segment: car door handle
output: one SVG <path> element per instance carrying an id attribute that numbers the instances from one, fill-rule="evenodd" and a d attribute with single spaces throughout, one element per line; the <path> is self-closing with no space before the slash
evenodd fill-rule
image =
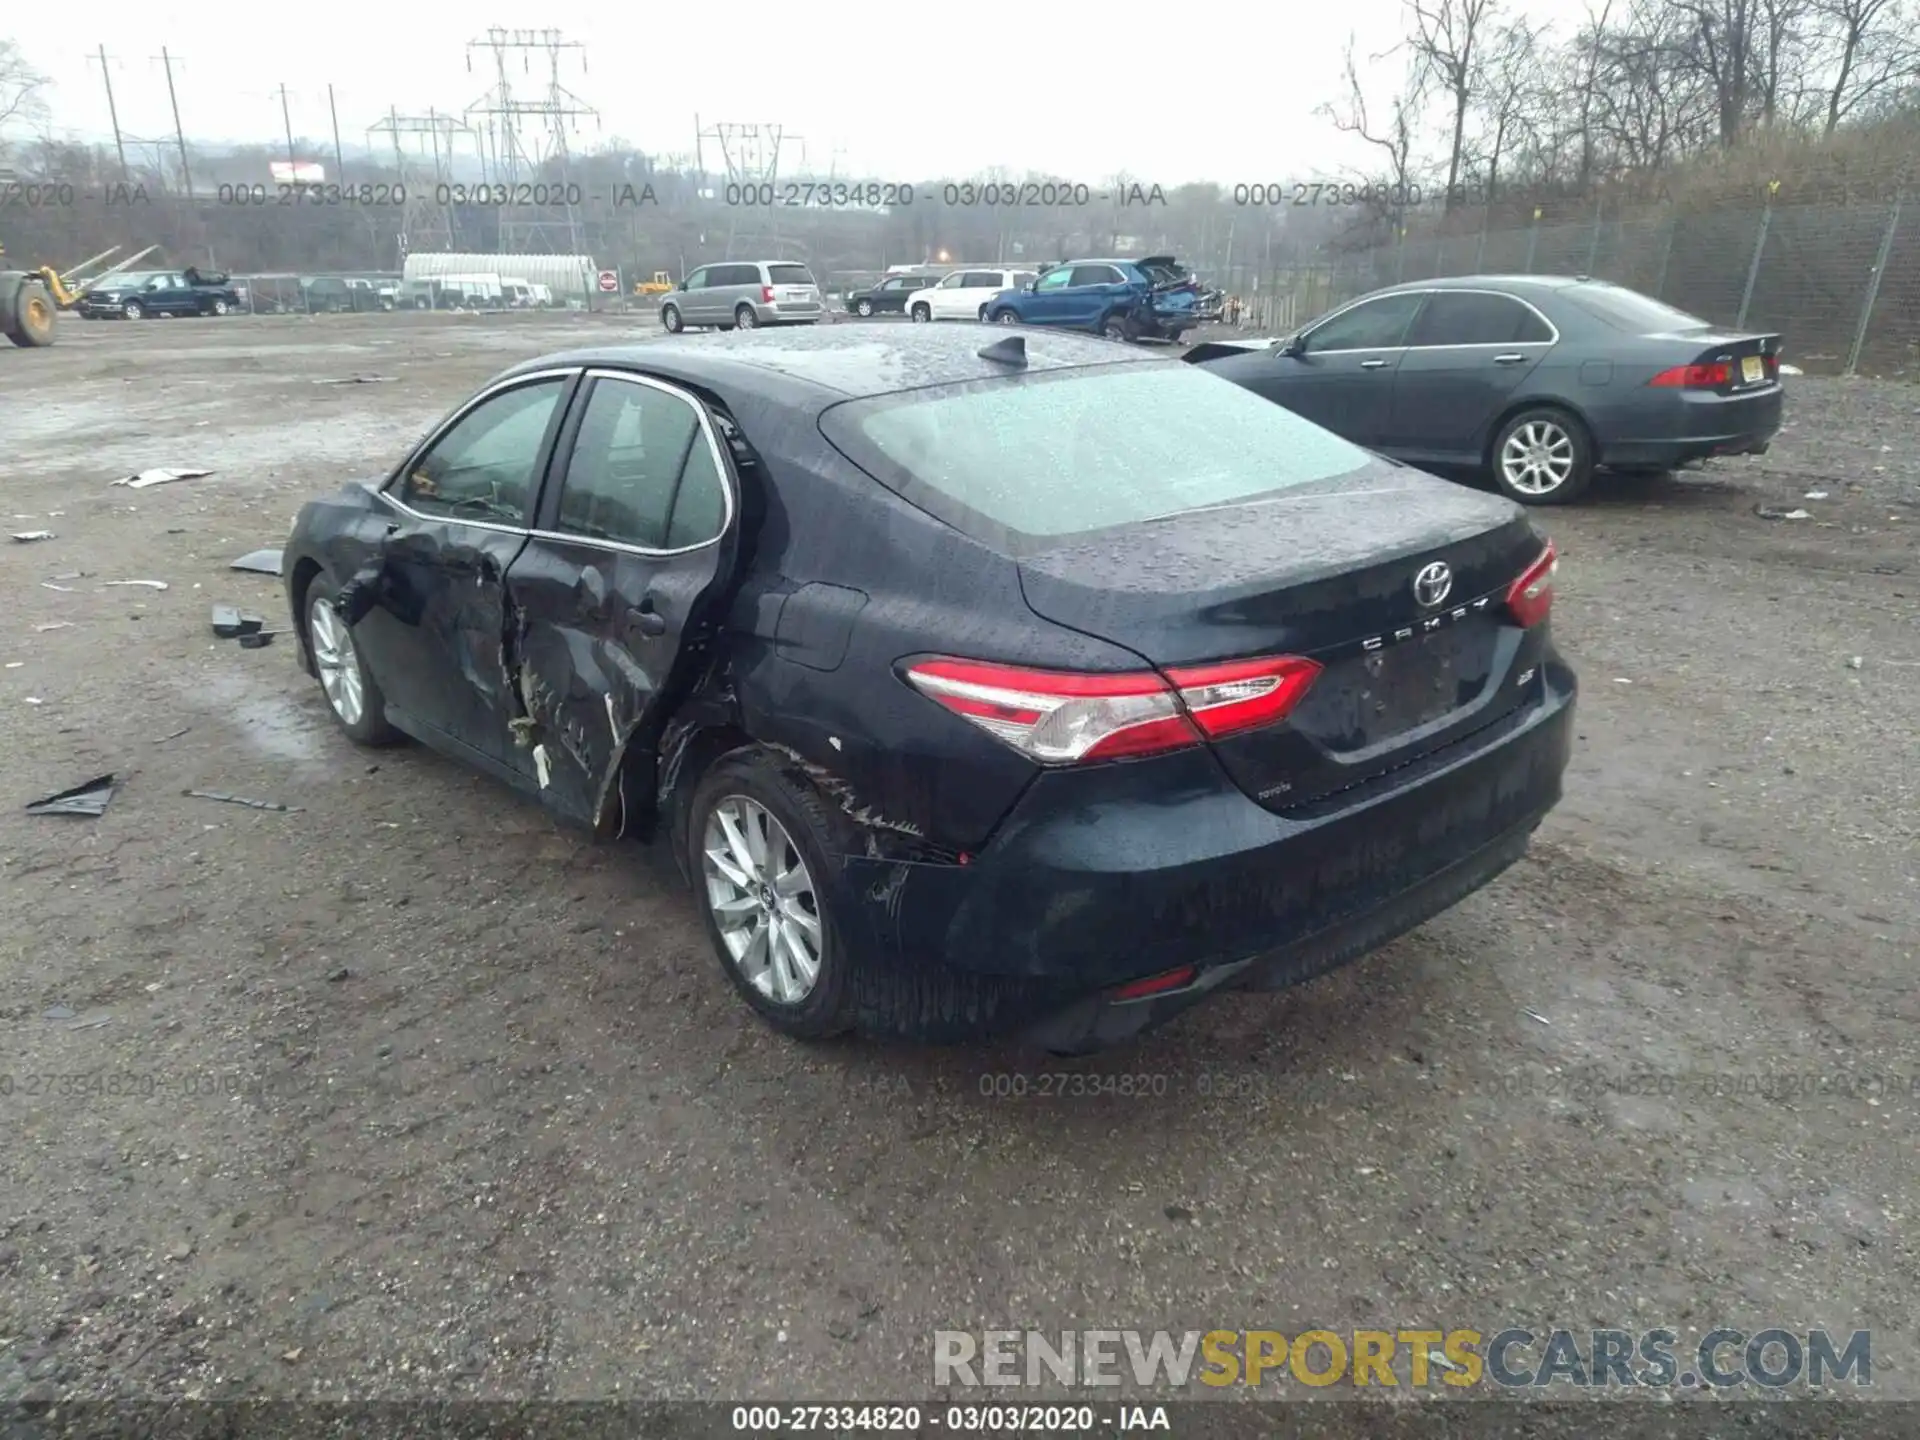
<path id="1" fill-rule="evenodd" d="M 1494 363 L 1502 365 L 1510 365 L 1524 362 L 1527 357 L 1520 353 L 1504 353 L 1494 357 Z"/>
<path id="2" fill-rule="evenodd" d="M 627 618 L 630 628 L 644 638 L 655 638 L 664 634 L 668 628 L 666 619 L 655 610 L 650 599 L 645 599 L 639 607 L 628 609 Z"/>
<path id="3" fill-rule="evenodd" d="M 1379 358 L 1372 358 L 1361 362 L 1361 368 L 1370 370 L 1384 368 L 1388 365 L 1389 361 Z"/>

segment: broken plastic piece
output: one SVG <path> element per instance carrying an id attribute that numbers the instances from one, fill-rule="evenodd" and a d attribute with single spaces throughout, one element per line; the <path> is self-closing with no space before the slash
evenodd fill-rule
<path id="1" fill-rule="evenodd" d="M 167 582 L 145 579 L 134 579 L 117 581 L 103 582 L 103 587 L 141 587 L 159 590 L 166 590 L 168 586 Z"/>
<path id="2" fill-rule="evenodd" d="M 262 630 L 265 622 L 261 617 L 242 613 L 232 606 L 217 605 L 212 608 L 211 622 L 214 633 L 221 638 L 233 638 L 250 636 Z"/>
<path id="3" fill-rule="evenodd" d="M 26 813 L 30 815 L 64 815 L 88 817 L 97 817 L 104 814 L 117 788 L 115 775 L 110 773 L 26 806 Z"/>
<path id="4" fill-rule="evenodd" d="M 116 486 L 141 489 L 156 485 L 202 477 L 212 474 L 212 470 L 192 468 L 157 468 L 140 472 L 112 482 Z"/>
<path id="5" fill-rule="evenodd" d="M 301 807 L 293 807 L 282 804 L 243 797 L 221 792 L 212 792 L 194 789 L 188 789 L 182 793 L 190 798 L 199 798 L 237 805 L 258 810 L 292 813 L 298 812 Z"/>
<path id="6" fill-rule="evenodd" d="M 1015 334 L 989 344 L 977 352 L 978 357 L 992 362 L 1023 366 L 1028 364 L 1025 337 Z"/>
<path id="7" fill-rule="evenodd" d="M 16 532 L 12 533 L 11 537 L 15 542 L 26 543 L 49 540 L 56 538 L 55 532 L 48 530 L 36 530 L 38 531 Z"/>
<path id="8" fill-rule="evenodd" d="M 238 643 L 241 648 L 257 649 L 268 647 L 276 634 L 283 633 L 278 631 L 259 630 L 253 632 L 241 634 L 238 638 Z"/>
<path id="9" fill-rule="evenodd" d="M 355 376 L 316 379 L 313 383 L 321 385 L 343 385 L 389 383 L 395 381 L 398 377 L 381 375 L 357 375 Z"/>
<path id="10" fill-rule="evenodd" d="M 279 576 L 282 572 L 282 551 L 278 549 L 261 549 L 249 553 L 232 562 L 230 569 Z"/>

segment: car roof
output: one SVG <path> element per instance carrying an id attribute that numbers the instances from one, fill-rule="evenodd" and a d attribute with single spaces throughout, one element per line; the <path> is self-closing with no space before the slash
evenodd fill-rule
<path id="1" fill-rule="evenodd" d="M 1533 274 L 1489 274 L 1485 275 L 1456 275 L 1402 283 L 1386 287 L 1377 293 L 1389 293 L 1438 289 L 1512 290 L 1518 292 L 1563 290 L 1581 284 L 1592 283 L 1592 277 Z"/>
<path id="2" fill-rule="evenodd" d="M 998 327 L 974 326 L 901 327 L 827 325 L 726 333 L 685 334 L 631 344 L 555 353 L 517 365 L 496 379 L 547 369 L 578 366 L 630 369 L 718 391 L 745 389 L 796 404 L 827 405 L 841 400 L 998 377 L 1119 364 L 1179 364 L 1151 351 L 1126 348 L 1101 338 L 1057 332 L 1021 332 L 1028 360 L 1023 372 L 1013 372 L 1006 364 L 981 358 L 980 350 L 1011 333 Z"/>

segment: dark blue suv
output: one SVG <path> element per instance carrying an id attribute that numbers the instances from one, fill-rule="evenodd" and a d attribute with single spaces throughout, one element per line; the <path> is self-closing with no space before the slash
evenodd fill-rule
<path id="1" fill-rule="evenodd" d="M 1177 341 L 1182 333 L 1198 324 L 1199 287 L 1191 273 L 1171 256 L 1151 256 L 1140 260 L 1106 259 L 1073 260 L 1049 268 L 1025 289 L 1001 292 L 989 302 L 986 318 L 991 322 L 1089 330 L 1121 341 L 1148 338 Z"/>

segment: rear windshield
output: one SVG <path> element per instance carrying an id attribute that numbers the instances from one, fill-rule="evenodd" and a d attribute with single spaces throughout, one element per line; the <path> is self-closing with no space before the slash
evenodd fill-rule
<path id="1" fill-rule="evenodd" d="M 1129 364 L 912 391 L 834 406 L 822 416 L 822 428 L 833 443 L 865 470 L 913 504 L 989 544 L 1047 541 L 1232 503 L 1360 471 L 1371 463 L 1369 453 L 1236 384 L 1185 365 Z"/>
<path id="2" fill-rule="evenodd" d="M 1570 287 L 1563 292 L 1569 300 L 1583 310 L 1619 330 L 1633 334 L 1654 334 L 1709 327 L 1708 321 L 1623 287 L 1603 284 L 1586 284 Z"/>
<path id="3" fill-rule="evenodd" d="M 770 283 L 778 285 L 815 285 L 815 280 L 808 267 L 800 264 L 773 264 L 768 267 Z"/>
<path id="4" fill-rule="evenodd" d="M 1191 277 L 1192 272 L 1176 262 L 1172 263 L 1157 262 L 1140 266 L 1155 284 L 1162 284 L 1183 282 Z"/>

